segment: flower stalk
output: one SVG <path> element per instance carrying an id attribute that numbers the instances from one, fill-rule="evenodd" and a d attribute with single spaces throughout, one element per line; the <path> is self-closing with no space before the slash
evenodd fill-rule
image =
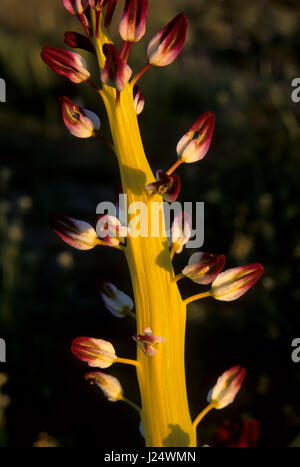
<path id="1" fill-rule="evenodd" d="M 53 70 L 76 83 L 87 82 L 101 97 L 105 106 L 111 131 L 112 144 L 96 131 L 101 125 L 91 112 L 74 104 L 65 97 L 64 120 L 69 132 L 78 137 L 95 136 L 108 144 L 117 157 L 122 185 L 122 192 L 127 195 L 128 206 L 148 206 L 146 225 L 153 227 L 154 220 L 161 235 L 131 235 L 131 230 L 123 227 L 118 218 L 108 215 L 99 217 L 96 230 L 90 224 L 60 215 L 52 215 L 52 227 L 65 242 L 78 249 L 91 249 L 98 245 L 112 246 L 124 251 L 131 276 L 135 303 L 112 284 L 106 282 L 100 293 L 108 311 L 119 319 L 131 314 L 136 320 L 136 333 L 133 337 L 137 345 L 137 360 L 118 357 L 112 344 L 101 339 L 84 337 L 73 339 L 72 350 L 74 355 L 92 367 L 107 368 L 116 363 L 133 365 L 136 369 L 140 391 L 141 407 L 124 397 L 121 383 L 115 378 L 102 372 L 89 372 L 85 379 L 100 387 L 110 401 L 122 400 L 138 411 L 140 415 L 147 447 L 197 447 L 196 427 L 204 416 L 213 408 L 221 408 L 232 402 L 242 383 L 245 371 L 238 366 L 233 367 L 220 377 L 208 406 L 192 422 L 188 404 L 185 374 L 185 349 L 186 307 L 189 303 L 209 296 L 226 301 L 237 298 L 248 290 L 261 276 L 263 269 L 258 263 L 233 269 L 220 274 L 225 262 L 225 256 L 196 252 L 181 274 L 175 275 L 172 263 L 173 256 L 180 253 L 191 237 L 191 216 L 183 212 L 176 215 L 171 231 L 171 250 L 169 248 L 163 212 L 159 219 L 154 219 L 152 205 L 162 207 L 163 198 L 172 203 L 178 197 L 181 184 L 178 174 L 172 174 L 181 164 L 195 162 L 205 157 L 210 145 L 214 126 L 214 115 L 209 112 L 204 113 L 181 139 L 177 147 L 178 159 L 167 172 L 159 170 L 155 179 L 145 154 L 138 123 L 138 114 L 143 110 L 144 100 L 139 90 L 135 94 L 134 85 L 151 66 L 161 67 L 171 64 L 181 51 L 186 36 L 187 22 L 185 15 L 179 14 L 153 38 L 148 47 L 148 63 L 130 80 L 132 71 L 127 62 L 132 44 L 144 35 L 148 4 L 146 0 L 140 3 L 142 10 L 137 10 L 138 1 L 127 0 L 121 23 L 121 36 L 124 41 L 120 55 L 110 37 L 108 29 L 117 1 L 89 1 L 90 10 L 87 16 L 87 0 L 79 12 L 71 0 L 64 0 L 64 6 L 73 14 L 83 14 L 92 21 L 86 26 L 94 43 L 86 48 L 96 52 L 102 86 L 98 87 L 90 78 L 84 59 L 76 53 L 50 47 L 44 48 L 42 58 Z M 211 291 L 201 292 L 183 301 L 176 282 L 186 277 L 201 285 L 212 283 Z M 82 38 L 68 35 L 71 46 L 78 45 Z M 137 214 L 129 211 L 127 220 L 129 225 Z M 116 232 L 110 235 L 114 227 Z"/>

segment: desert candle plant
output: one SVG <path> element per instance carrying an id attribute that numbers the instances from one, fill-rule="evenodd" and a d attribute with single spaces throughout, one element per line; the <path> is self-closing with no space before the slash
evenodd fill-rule
<path id="1" fill-rule="evenodd" d="M 188 213 L 182 212 L 175 217 L 168 242 L 163 216 L 160 223 L 160 235 L 136 235 L 115 216 L 99 216 L 95 226 L 62 214 L 51 214 L 51 226 L 62 239 L 72 247 L 84 250 L 100 247 L 116 248 L 126 256 L 133 287 L 134 300 L 108 281 L 104 281 L 99 290 L 105 306 L 117 318 L 136 320 L 136 334 L 128 337 L 128 345 L 136 345 L 137 356 L 134 361 L 118 354 L 118 344 L 111 335 L 111 343 L 102 339 L 101 335 L 75 338 L 71 346 L 73 354 L 91 368 L 105 369 L 105 372 L 93 371 L 86 374 L 86 380 L 97 385 L 110 402 L 123 401 L 138 411 L 147 447 L 197 446 L 197 425 L 211 409 L 220 409 L 233 402 L 245 376 L 245 370 L 239 366 L 234 366 L 221 375 L 208 398 L 208 404 L 193 421 L 190 414 L 187 396 L 185 368 L 185 339 L 187 304 L 205 298 L 226 301 L 238 299 L 261 277 L 264 268 L 257 263 L 223 271 L 226 256 L 202 251 L 193 254 L 187 266 L 175 275 L 172 259 L 184 249 L 191 235 L 191 219 Z M 43 49 L 42 58 L 51 69 L 76 84 L 85 83 L 95 91 L 95 97 L 103 100 L 111 132 L 111 142 L 101 135 L 100 118 L 93 112 L 77 105 L 64 95 L 59 99 L 64 123 L 72 135 L 81 138 L 96 137 L 107 145 L 115 153 L 119 166 L 123 193 L 127 196 L 128 206 L 146 205 L 147 226 L 153 222 L 153 207 L 177 200 L 182 182 L 176 171 L 182 164 L 196 163 L 208 154 L 215 126 L 215 114 L 202 110 L 198 119 L 178 141 L 176 158 L 170 169 L 160 169 L 154 177 L 145 153 L 140 133 L 138 119 L 143 110 L 145 102 L 142 92 L 142 77 L 149 69 L 168 66 L 176 59 L 184 46 L 188 23 L 185 15 L 181 12 L 156 34 L 149 42 L 145 64 L 140 71 L 134 72 L 128 63 L 134 44 L 145 36 L 149 0 L 125 0 L 122 4 L 123 11 L 119 28 L 122 44 L 119 50 L 110 34 L 110 25 L 114 18 L 117 0 L 62 0 L 63 7 L 83 24 L 83 34 L 68 31 L 65 35 L 65 43 L 72 48 L 81 48 L 97 57 L 99 69 L 98 76 L 92 77 L 85 61 L 79 53 L 48 46 Z M 127 364 L 135 366 L 140 392 L 140 402 L 128 400 L 124 395 L 121 383 L 106 370 L 113 364 Z M 188 279 L 210 288 L 184 300 L 178 290 L 178 281 Z M 134 209 L 128 212 L 128 226 L 134 217 Z"/>

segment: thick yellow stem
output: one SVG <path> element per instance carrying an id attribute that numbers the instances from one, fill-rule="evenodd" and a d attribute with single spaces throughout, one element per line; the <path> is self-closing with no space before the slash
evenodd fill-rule
<path id="1" fill-rule="evenodd" d="M 182 300 L 176 283 L 172 282 L 173 272 L 166 235 L 163 227 L 161 237 L 130 237 L 127 241 L 126 255 L 133 285 L 137 320 L 137 332 L 141 334 L 144 328 L 150 327 L 154 335 L 165 337 L 165 343 L 160 344 L 154 357 L 148 356 L 139 348 L 137 373 L 141 396 L 142 409 L 141 414 L 147 447 L 178 446 L 196 446 L 196 430 L 192 423 L 189 411 L 186 390 L 184 357 L 185 349 L 186 308 Z M 136 113 L 134 107 L 132 86 L 128 84 L 120 97 L 120 105 L 116 106 L 116 94 L 114 88 L 103 86 L 104 99 L 120 169 L 123 191 L 128 197 L 128 204 L 142 202 L 147 205 L 149 195 L 144 186 L 154 180 L 154 176 L 150 168 L 143 149 Z M 100 34 L 100 40 L 95 41 L 100 67 L 103 68 L 102 44 L 106 41 L 105 34 Z M 151 213 L 147 219 L 151 226 Z"/>

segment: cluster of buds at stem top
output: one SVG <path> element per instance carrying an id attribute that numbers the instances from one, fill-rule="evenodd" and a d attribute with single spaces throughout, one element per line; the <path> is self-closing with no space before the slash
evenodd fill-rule
<path id="1" fill-rule="evenodd" d="M 123 389 L 118 379 L 112 376 L 98 371 L 94 371 L 86 374 L 85 379 L 92 384 L 96 385 L 101 389 L 108 400 L 112 402 L 115 402 L 119 400 L 123 400 Z"/>
<path id="2" fill-rule="evenodd" d="M 226 260 L 224 255 L 217 255 L 209 253 L 199 252 L 200 253 L 195 253 L 191 256 L 187 266 L 182 270 L 182 274 L 192 280 L 193 282 L 204 285 L 209 284 L 216 278 L 223 268 Z"/>
<path id="3" fill-rule="evenodd" d="M 150 42 L 148 46 L 148 64 L 160 67 L 169 65 L 175 60 L 181 51 L 185 42 L 187 27 L 187 20 L 184 14 L 182 13 L 178 15 L 171 21 L 158 33 L 154 37 Z"/>
<path id="4" fill-rule="evenodd" d="M 87 138 L 95 136 L 95 131 L 100 129 L 100 120 L 98 116 L 93 112 L 77 105 L 65 96 L 59 98 L 59 102 L 61 103 L 61 107 L 63 119 L 66 126 L 72 135 L 81 138 Z"/>
<path id="5" fill-rule="evenodd" d="M 181 253 L 185 245 L 189 240 L 191 236 L 191 219 L 190 215 L 185 212 L 181 212 L 176 215 L 172 225 L 171 232 L 171 251 L 177 254 Z"/>
<path id="6" fill-rule="evenodd" d="M 208 111 L 201 115 L 189 130 L 180 140 L 177 146 L 177 153 L 180 160 L 185 163 L 190 163 L 201 160 L 203 158 L 204 158 L 208 151 L 210 146 L 215 123 L 215 115 Z"/>
<path id="7" fill-rule="evenodd" d="M 115 45 L 106 43 L 103 47 L 103 52 L 106 57 L 106 60 L 104 68 L 101 74 L 101 79 L 103 83 L 107 85 L 116 88 L 119 92 L 123 91 L 132 74 L 132 70 L 131 69 L 120 56 L 118 51 Z"/>
<path id="8" fill-rule="evenodd" d="M 210 293 L 215 299 L 223 301 L 232 301 L 237 299 L 244 294 L 259 280 L 264 271 L 263 265 L 257 263 L 247 265 L 238 267 L 227 270 L 218 275 L 216 279 L 213 282 L 211 288 Z"/>
<path id="9" fill-rule="evenodd" d="M 125 5 L 123 11 L 122 18 L 119 27 L 120 36 L 124 41 L 134 43 L 139 41 L 144 35 L 146 31 L 146 21 L 148 10 L 148 0 L 125 0 Z"/>
<path id="10" fill-rule="evenodd" d="M 219 377 L 215 386 L 209 391 L 208 396 L 208 402 L 213 405 L 217 409 L 221 409 L 227 406 L 232 403 L 236 396 L 239 391 L 246 374 L 246 370 L 238 365 L 231 368 L 225 372 Z"/>
<path id="11" fill-rule="evenodd" d="M 71 352 L 79 359 L 87 363 L 90 367 L 107 368 L 111 366 L 117 359 L 116 353 L 114 347 L 110 342 L 100 339 L 93 338 L 87 337 L 78 337 L 73 340 L 71 347 Z"/>
<path id="12" fill-rule="evenodd" d="M 114 316 L 118 318 L 123 318 L 129 314 L 134 309 L 134 304 L 131 298 L 111 283 L 105 280 L 100 287 L 100 294 L 105 305 L 108 311 Z"/>
<path id="13" fill-rule="evenodd" d="M 87 65 L 85 60 L 79 54 L 62 49 L 48 46 L 43 48 L 41 55 L 43 60 L 51 69 L 57 73 L 67 77 L 71 82 L 76 83 L 80 83 L 86 81 L 90 78 L 90 74 L 87 69 Z"/>
<path id="14" fill-rule="evenodd" d="M 152 357 L 157 354 L 157 349 L 158 345 L 165 342 L 165 341 L 164 337 L 158 336 L 154 336 L 151 329 L 148 327 L 143 330 L 143 334 L 138 334 L 140 335 L 134 334 L 133 338 L 139 347 L 143 350 L 145 354 L 151 357 Z"/>
<path id="15" fill-rule="evenodd" d="M 173 174 L 169 175 L 162 170 L 158 170 L 156 174 L 156 182 L 151 183 L 146 186 L 146 189 L 154 193 L 161 195 L 163 199 L 169 202 L 174 202 L 177 198 L 179 194 L 181 187 L 181 182 L 180 178 L 177 174 Z"/>

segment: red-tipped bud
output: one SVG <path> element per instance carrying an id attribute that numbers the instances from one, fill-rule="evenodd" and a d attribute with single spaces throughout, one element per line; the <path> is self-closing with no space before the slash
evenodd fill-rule
<path id="1" fill-rule="evenodd" d="M 121 58 L 116 47 L 112 44 L 106 43 L 103 47 L 103 52 L 106 57 L 105 67 L 102 72 L 101 77 L 102 82 L 107 85 L 115 88 L 119 91 L 123 91 L 126 84 L 129 80 L 131 76 L 132 72 L 131 68 Z"/>
<path id="2" fill-rule="evenodd" d="M 207 253 L 199 252 L 201 253 L 196 253 L 191 256 L 188 265 L 182 270 L 182 274 L 189 278 L 196 283 L 205 285 L 210 283 L 216 278 L 223 268 L 225 264 L 225 255 L 216 255 Z"/>
<path id="3" fill-rule="evenodd" d="M 87 69 L 87 65 L 82 56 L 76 53 L 68 51 L 63 49 L 51 47 L 44 47 L 42 51 L 41 56 L 44 62 L 54 71 L 59 74 L 66 76 L 71 82 L 76 83 L 80 83 L 85 81 L 90 78 L 90 74 Z"/>
<path id="4" fill-rule="evenodd" d="M 146 189 L 153 192 L 162 195 L 163 199 L 169 202 L 174 202 L 177 198 L 179 194 L 181 186 L 181 182 L 180 177 L 176 174 L 169 175 L 162 170 L 158 170 L 156 174 L 156 182 L 151 183 L 146 186 Z"/>
<path id="5" fill-rule="evenodd" d="M 105 373 L 93 371 L 85 375 L 85 379 L 91 383 L 97 385 L 103 392 L 109 401 L 114 402 L 118 401 L 123 399 L 123 390 L 121 385 L 118 379 L 110 375 L 105 374 Z"/>
<path id="6" fill-rule="evenodd" d="M 85 36 L 81 34 L 76 32 L 69 31 L 64 34 L 64 40 L 67 45 L 72 48 L 79 48 L 90 52 L 94 54 L 96 54 L 95 48 L 93 44 L 90 39 Z"/>
<path id="7" fill-rule="evenodd" d="M 73 247 L 77 249 L 84 250 L 88 250 L 93 248 L 98 242 L 98 238 L 96 232 L 91 225 L 83 221 L 75 219 L 59 214 L 52 214 L 50 217 L 50 225 L 55 232 L 68 244 Z"/>
<path id="8" fill-rule="evenodd" d="M 111 313 L 114 317 L 122 318 L 126 316 L 134 308 L 134 304 L 131 298 L 111 283 L 107 281 L 104 281 L 100 289 L 100 293 L 104 303 L 106 307 Z"/>
<path id="9" fill-rule="evenodd" d="M 134 95 L 134 104 L 135 110 L 137 115 L 141 114 L 144 108 L 145 100 L 143 95 L 142 94 L 139 86 L 136 86 L 134 90 L 135 94 Z"/>
<path id="10" fill-rule="evenodd" d="M 65 96 L 59 98 L 61 105 L 62 114 L 64 122 L 71 134 L 77 137 L 82 138 L 88 138 L 95 135 L 95 130 L 99 130 L 100 126 L 100 120 L 96 114 L 90 111 L 75 104 L 69 99 Z"/>
<path id="11" fill-rule="evenodd" d="M 164 66 L 168 65 L 174 61 L 182 50 L 185 41 L 188 22 L 185 15 L 182 13 L 178 15 L 159 32 L 150 42 L 148 48 L 148 60 L 151 65 L 160 66 Z"/>
<path id="12" fill-rule="evenodd" d="M 118 0 L 108 0 L 107 5 L 107 7 L 105 19 L 105 27 L 110 26 L 113 16 L 114 12 L 118 2 Z"/>
<path id="13" fill-rule="evenodd" d="M 89 5 L 89 0 L 62 0 L 62 3 L 66 10 L 70 13 L 74 15 L 79 15 L 83 13 Z"/>
<path id="14" fill-rule="evenodd" d="M 79 359 L 87 363 L 90 367 L 107 368 L 113 364 L 117 358 L 114 347 L 110 342 L 100 339 L 85 337 L 77 337 L 72 341 L 71 350 L 74 355 Z"/>
<path id="15" fill-rule="evenodd" d="M 190 163 L 195 162 L 204 158 L 208 151 L 210 146 L 215 124 L 215 117 L 212 113 L 207 111 L 199 117 L 187 133 L 182 137 L 177 146 L 177 153 L 179 158 L 185 163 Z"/>
<path id="16" fill-rule="evenodd" d="M 218 379 L 216 384 L 210 391 L 208 395 L 208 402 L 214 404 L 215 409 L 221 409 L 227 406 L 232 403 L 236 396 L 246 375 L 246 370 L 238 365 L 231 368 L 222 374 Z"/>
<path id="17" fill-rule="evenodd" d="M 217 276 L 217 277 L 212 284 L 211 289 L 211 294 L 215 299 L 223 301 L 232 301 L 237 299 L 245 293 L 259 280 L 264 271 L 263 265 L 257 263 L 247 265 L 238 267 L 227 270 Z"/>
<path id="18" fill-rule="evenodd" d="M 171 235 L 172 249 L 174 249 L 177 254 L 182 252 L 184 246 L 189 240 L 191 236 L 191 226 L 192 224 L 190 215 L 184 212 L 180 212 L 175 218 L 172 227 L 171 231 Z"/>
<path id="19" fill-rule="evenodd" d="M 121 21 L 119 27 L 119 31 L 122 38 L 125 41 L 134 43 L 139 41 L 144 35 L 146 31 L 146 21 L 148 10 L 148 0 L 126 0 Z"/>
<path id="20" fill-rule="evenodd" d="M 152 357 L 153 356 L 157 353 L 157 348 L 160 343 L 164 343 L 165 341 L 164 337 L 157 336 L 153 336 L 152 331 L 150 328 L 145 328 L 143 331 L 144 334 L 140 335 L 134 335 L 133 338 L 138 345 L 146 354 L 147 355 Z"/>

